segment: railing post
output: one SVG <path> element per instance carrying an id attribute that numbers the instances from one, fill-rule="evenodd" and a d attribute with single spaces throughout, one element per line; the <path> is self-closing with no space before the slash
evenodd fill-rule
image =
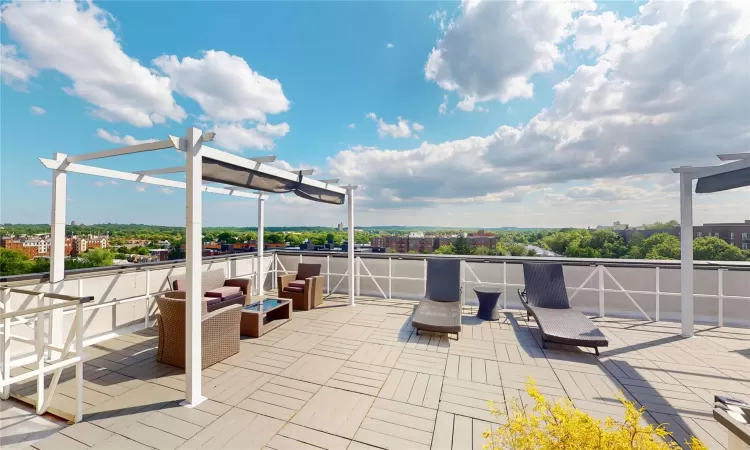
<path id="1" fill-rule="evenodd" d="M 717 272 L 718 280 L 718 326 L 722 328 L 724 323 L 723 318 L 724 300 L 723 277 L 723 273 L 724 269 L 719 268 Z"/>
<path id="2" fill-rule="evenodd" d="M 604 266 L 597 265 L 597 269 L 599 270 L 599 317 L 604 317 Z"/>
<path id="3" fill-rule="evenodd" d="M 508 309 L 508 267 L 507 263 L 503 260 L 503 309 Z"/>
<path id="4" fill-rule="evenodd" d="M 75 422 L 77 423 L 82 420 L 83 408 L 83 383 L 84 379 L 83 370 L 83 341 L 84 337 L 83 318 L 83 304 L 79 302 L 76 307 L 75 319 L 76 335 L 75 350 L 77 358 L 80 358 L 78 363 L 76 363 L 76 405 Z M 150 276 L 150 270 L 148 273 Z"/>
<path id="5" fill-rule="evenodd" d="M 357 256 L 356 261 L 356 288 L 355 295 L 360 297 L 361 293 L 361 281 L 360 283 L 361 275 L 361 258 Z"/>
<path id="6" fill-rule="evenodd" d="M 655 289 L 655 319 L 657 322 L 660 321 L 660 269 L 657 265 L 655 272 L 656 272 Z"/>
<path id="7" fill-rule="evenodd" d="M 10 379 L 11 373 L 10 361 L 11 353 L 11 317 L 7 317 L 2 320 L 4 326 L 2 347 L 0 349 L 0 355 L 2 358 L 3 369 L 2 378 L 4 381 Z M 0 292 L 1 300 L 4 306 L 3 312 L 7 314 L 11 312 L 11 302 L 9 289 L 2 289 Z M 5 385 L 0 391 L 0 399 L 5 400 L 9 399 L 10 389 L 10 385 Z"/>
<path id="8" fill-rule="evenodd" d="M 424 261 L 423 270 L 424 292 L 423 297 L 425 297 L 426 299 L 427 293 L 427 260 L 426 258 L 422 261 Z"/>
<path id="9" fill-rule="evenodd" d="M 330 294 L 330 255 L 326 255 L 326 294 Z"/>
<path id="10" fill-rule="evenodd" d="M 150 303 L 150 293 L 151 275 L 151 271 L 147 269 L 146 272 L 146 278 L 145 307 L 144 324 L 144 328 L 149 328 Z"/>
<path id="11" fill-rule="evenodd" d="M 392 258 L 389 257 L 388 260 L 388 298 L 392 300 Z"/>
<path id="12" fill-rule="evenodd" d="M 45 384 L 44 381 L 45 376 L 44 371 L 45 360 L 44 349 L 45 345 L 44 340 L 44 312 L 38 312 L 36 315 L 36 322 L 34 327 L 35 333 L 35 346 L 37 362 L 37 368 L 40 372 L 37 376 L 37 391 L 36 410 L 37 414 L 43 413 L 44 397 Z M 37 297 L 37 307 L 44 307 L 45 297 L 43 293 L 40 293 Z"/>

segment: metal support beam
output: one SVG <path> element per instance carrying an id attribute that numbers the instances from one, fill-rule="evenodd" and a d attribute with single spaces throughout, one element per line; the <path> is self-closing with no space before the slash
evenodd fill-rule
<path id="1" fill-rule="evenodd" d="M 694 301 L 693 294 L 694 290 L 693 279 L 693 222 L 692 183 L 693 179 L 690 173 L 681 172 L 680 175 L 680 201 L 681 223 L 681 311 L 682 333 L 683 337 L 692 337 L 694 334 Z"/>
<path id="2" fill-rule="evenodd" d="M 52 181 L 52 203 L 51 226 L 50 269 L 49 279 L 51 292 L 59 293 L 63 286 L 64 278 L 65 249 L 66 235 L 65 229 L 66 225 L 67 179 L 67 173 L 62 170 L 53 170 Z M 56 309 L 50 315 L 50 330 L 49 343 L 59 346 L 63 344 L 63 309 Z M 64 162 L 68 155 L 57 152 L 54 156 L 56 162 Z M 57 355 L 58 351 L 52 354 Z"/>
<path id="3" fill-rule="evenodd" d="M 173 141 L 169 140 L 164 140 L 151 142 L 125 147 L 85 154 L 79 155 L 74 155 L 67 158 L 67 162 L 72 163 L 91 160 L 142 152 L 159 150 L 173 148 Z"/>
<path id="4" fill-rule="evenodd" d="M 177 166 L 173 167 L 169 167 L 160 169 L 154 169 L 138 171 L 134 171 L 133 173 L 140 175 L 166 174 L 175 173 L 180 173 L 185 172 L 186 169 L 185 166 Z"/>
<path id="5" fill-rule="evenodd" d="M 350 306 L 355 306 L 355 269 L 354 246 L 355 242 L 354 225 L 354 193 L 355 187 L 348 187 L 346 191 L 347 192 L 348 214 L 348 277 L 348 293 Z"/>
<path id="6" fill-rule="evenodd" d="M 187 177 L 186 190 L 186 309 L 185 318 L 186 322 L 185 347 L 186 355 L 185 376 L 185 401 L 183 405 L 193 407 L 205 400 L 201 393 L 202 344 L 201 321 L 201 309 L 202 293 L 201 288 L 202 254 L 202 173 L 201 132 L 195 128 L 189 128 L 187 132 L 186 161 L 186 173 Z"/>
<path id="7" fill-rule="evenodd" d="M 264 199 L 259 197 L 258 202 L 257 232 L 257 239 L 256 239 L 258 259 L 259 263 L 258 272 L 258 285 L 257 289 L 258 295 L 264 295 L 264 288 L 265 268 L 263 259 L 264 251 Z"/>

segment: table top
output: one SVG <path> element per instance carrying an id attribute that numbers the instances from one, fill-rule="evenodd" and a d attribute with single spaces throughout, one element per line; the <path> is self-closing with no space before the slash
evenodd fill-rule
<path id="1" fill-rule="evenodd" d="M 503 293 L 500 287 L 488 286 L 477 286 L 473 288 L 474 292 L 479 293 L 485 293 L 490 294 L 492 293 L 499 294 Z"/>
<path id="2" fill-rule="evenodd" d="M 267 312 L 273 310 L 289 303 L 289 300 L 278 299 L 274 299 L 271 298 L 262 300 L 262 312 Z M 261 312 L 261 302 L 255 302 L 251 304 L 244 306 L 242 309 L 243 312 L 247 312 L 256 313 Z"/>
<path id="3" fill-rule="evenodd" d="M 750 446 L 750 405 L 738 400 L 721 396 L 715 396 L 713 415 L 716 420 L 746 444 Z"/>

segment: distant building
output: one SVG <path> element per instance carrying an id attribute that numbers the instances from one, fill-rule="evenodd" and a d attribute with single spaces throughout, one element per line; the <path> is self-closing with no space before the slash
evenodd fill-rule
<path id="1" fill-rule="evenodd" d="M 75 221 L 71 221 L 70 225 L 72 226 L 76 226 L 76 222 Z"/>
<path id="2" fill-rule="evenodd" d="M 373 249 L 380 248 L 387 249 L 387 251 L 398 253 L 406 253 L 410 252 L 421 253 L 432 253 L 442 246 L 451 245 L 459 236 L 437 236 L 431 235 L 427 236 L 421 232 L 413 232 L 406 236 L 379 236 L 371 238 L 371 246 Z M 471 234 L 466 237 L 474 248 L 481 247 L 486 247 L 490 249 L 495 249 L 497 245 L 497 238 L 494 234 L 486 233 L 482 229 L 480 232 Z"/>
<path id="3" fill-rule="evenodd" d="M 157 261 L 164 261 L 168 260 L 169 254 L 169 250 L 165 249 L 151 249 L 150 252 L 150 256 Z"/>
<path id="4" fill-rule="evenodd" d="M 711 236 L 718 237 L 724 240 L 728 243 L 742 249 L 750 249 L 750 220 L 745 220 L 744 223 L 721 223 L 705 224 L 701 226 L 693 226 L 694 238 Z"/>
<path id="5" fill-rule="evenodd" d="M 636 228 L 629 228 L 622 230 L 615 231 L 620 235 L 625 243 L 629 243 L 634 236 L 638 235 L 644 238 L 648 238 L 656 234 L 663 233 L 669 234 L 675 236 L 679 238 L 681 235 L 681 231 L 679 227 L 673 227 L 661 229 L 644 229 L 641 227 Z"/>
<path id="6" fill-rule="evenodd" d="M 341 232 L 342 230 L 343 232 L 343 223 L 339 223 L 337 227 L 337 231 Z"/>

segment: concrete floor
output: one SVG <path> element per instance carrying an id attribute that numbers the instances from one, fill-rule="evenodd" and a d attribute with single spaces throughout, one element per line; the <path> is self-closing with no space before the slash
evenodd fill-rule
<path id="1" fill-rule="evenodd" d="M 18 411 L 19 423 L 4 419 L 0 431 L 4 439 L 39 449 L 136 448 L 174 449 L 178 448 L 355 449 L 380 448 L 465 450 L 483 446 L 482 431 L 495 427 L 498 419 L 487 412 L 488 399 L 502 409 L 515 402 L 529 402 L 523 386 L 530 375 L 549 398 L 569 397 L 577 407 L 599 417 L 620 417 L 623 409 L 615 397 L 618 392 L 648 409 L 646 420 L 668 424 L 678 443 L 695 434 L 713 449 L 727 448 L 727 433 L 711 416 L 713 394 L 729 395 L 750 401 L 750 330 L 698 326 L 695 338 L 685 339 L 679 336 L 679 324 L 603 318 L 595 320 L 611 342 L 598 358 L 588 349 L 550 345 L 542 350 L 536 325 L 517 311 L 504 311 L 499 322 L 484 322 L 473 317 L 477 310 L 465 307 L 460 341 L 437 334 L 415 334 L 410 324 L 414 301 L 361 298 L 355 308 L 347 306 L 343 297 L 332 297 L 316 310 L 294 313 L 293 320 L 259 339 L 242 339 L 239 353 L 203 371 L 203 393 L 208 399 L 193 410 L 179 406 L 184 386 L 184 371 L 155 361 L 158 337 L 152 328 L 87 347 L 84 422 L 68 427 Z M 65 410 L 72 405 L 71 379 L 62 383 L 53 405 Z"/>

